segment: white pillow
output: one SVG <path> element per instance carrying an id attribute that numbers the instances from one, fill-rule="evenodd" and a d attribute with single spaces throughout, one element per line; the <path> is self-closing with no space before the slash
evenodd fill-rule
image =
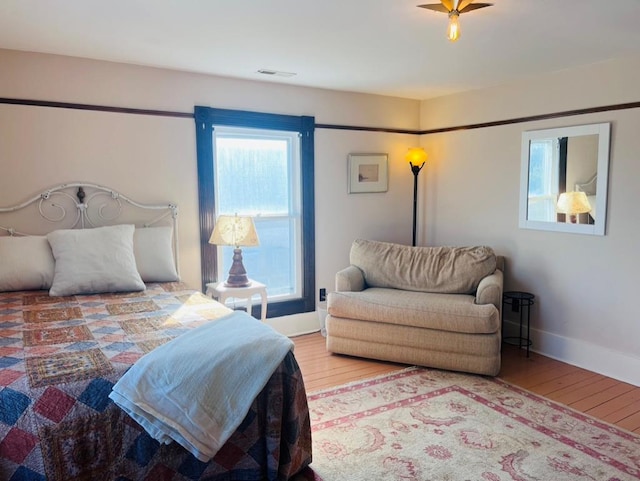
<path id="1" fill-rule="evenodd" d="M 162 226 L 156 227 L 136 228 L 134 234 L 134 251 L 137 268 L 141 277 L 144 282 L 171 282 L 179 280 L 175 264 L 172 245 L 172 227 L 168 226 Z"/>
<path id="2" fill-rule="evenodd" d="M 90 229 L 73 230 L 60 230 L 49 233 L 47 237 L 55 259 L 55 271 L 52 285 L 49 294 L 54 297 L 84 293 L 100 293 L 144 290 L 145 286 L 137 270 L 133 249 L 134 225 L 117 225 Z"/>
<path id="3" fill-rule="evenodd" d="M 54 259 L 49 244 L 45 236 L 35 236 L 15 237 L 0 237 L 0 291 L 37 290 L 50 288 L 54 274 Z"/>

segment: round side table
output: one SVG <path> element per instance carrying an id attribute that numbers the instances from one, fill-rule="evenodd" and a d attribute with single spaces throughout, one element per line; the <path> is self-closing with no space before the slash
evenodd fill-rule
<path id="1" fill-rule="evenodd" d="M 519 313 L 519 337 L 504 337 L 503 342 L 513 345 L 517 345 L 519 348 L 526 347 L 527 353 L 527 357 L 529 357 L 529 353 L 532 342 L 530 336 L 530 309 L 534 302 L 535 297 L 532 293 L 517 291 L 508 291 L 503 293 L 503 321 L 504 319 L 504 310 L 507 306 L 511 306 L 511 312 Z M 523 322 L 526 318 L 526 337 L 523 336 Z M 526 316 L 524 316 L 525 311 Z"/>

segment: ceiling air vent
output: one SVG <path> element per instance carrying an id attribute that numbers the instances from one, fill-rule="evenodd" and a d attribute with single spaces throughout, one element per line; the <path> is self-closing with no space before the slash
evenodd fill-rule
<path id="1" fill-rule="evenodd" d="M 261 69 L 257 71 L 257 72 L 261 74 L 274 76 L 287 77 L 291 77 L 296 75 L 296 73 L 286 72 L 273 70 L 271 69 Z"/>

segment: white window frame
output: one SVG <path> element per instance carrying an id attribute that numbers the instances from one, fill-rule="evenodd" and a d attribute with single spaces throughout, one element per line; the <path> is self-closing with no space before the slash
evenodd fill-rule
<path id="1" fill-rule="evenodd" d="M 214 160 L 214 188 L 216 215 L 231 215 L 235 213 L 253 216 L 256 228 L 260 233 L 260 225 L 266 222 L 278 220 L 288 219 L 291 227 L 290 232 L 294 237 L 291 243 L 294 247 L 290 260 L 293 270 L 294 285 L 289 293 L 276 293 L 270 292 L 268 279 L 255 278 L 267 285 L 267 296 L 269 301 L 282 301 L 301 297 L 303 288 L 302 249 L 302 210 L 300 133 L 292 131 L 284 131 L 256 128 L 222 126 L 214 124 L 213 138 Z M 252 211 L 224 212 L 220 211 L 220 193 L 219 182 L 223 181 L 216 165 L 218 137 L 242 137 L 250 139 L 283 140 L 288 143 L 288 183 L 290 195 L 287 215 L 276 214 L 259 211 Z M 217 262 L 220 277 L 224 277 L 230 268 L 231 258 L 224 254 L 224 247 L 217 247 Z M 250 278 L 257 277 L 251 272 L 247 272 Z M 260 245 L 250 249 L 261 249 Z M 243 175 L 240 170 L 237 175 Z"/>

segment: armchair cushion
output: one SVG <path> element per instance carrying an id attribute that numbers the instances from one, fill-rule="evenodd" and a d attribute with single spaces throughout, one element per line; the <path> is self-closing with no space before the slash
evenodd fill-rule
<path id="1" fill-rule="evenodd" d="M 328 312 L 335 317 L 367 321 L 374 323 L 384 323 L 453 332 L 476 334 L 492 334 L 500 331 L 500 319 L 498 311 L 492 304 L 479 305 L 475 304 L 475 297 L 471 295 L 453 295 L 434 293 L 429 293 L 382 288 L 369 288 L 361 292 L 336 292 L 329 295 Z"/>
<path id="2" fill-rule="evenodd" d="M 402 290 L 454 294 L 470 294 L 475 293 L 481 280 L 496 271 L 496 256 L 492 249 L 484 246 L 468 247 L 415 247 L 383 242 L 358 239 L 353 242 L 350 253 L 350 264 L 361 270 L 367 287 L 393 288 Z"/>

